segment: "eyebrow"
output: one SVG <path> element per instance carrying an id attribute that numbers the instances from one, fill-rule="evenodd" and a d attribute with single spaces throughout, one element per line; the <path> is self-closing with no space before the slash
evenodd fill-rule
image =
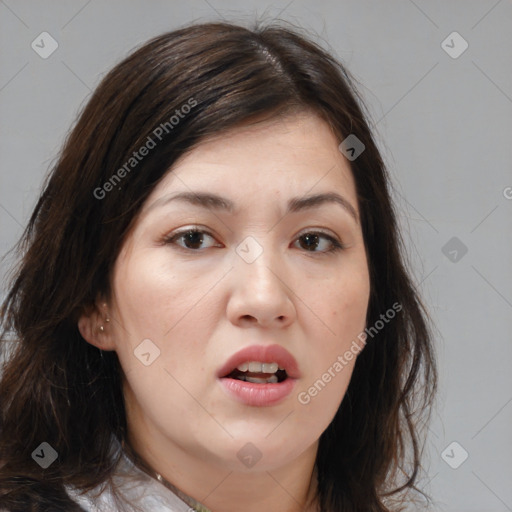
<path id="1" fill-rule="evenodd" d="M 235 211 L 235 203 L 229 199 L 223 197 L 212 193 L 198 191 L 196 192 L 181 192 L 174 194 L 165 196 L 157 200 L 149 206 L 147 211 L 151 210 L 156 207 L 164 206 L 174 201 L 180 201 L 204 208 L 218 211 L 223 210 L 233 214 Z M 286 213 L 293 213 L 319 207 L 325 204 L 338 204 L 359 224 L 358 214 L 355 209 L 349 201 L 342 196 L 333 192 L 329 192 L 309 196 L 292 198 L 288 201 Z"/>

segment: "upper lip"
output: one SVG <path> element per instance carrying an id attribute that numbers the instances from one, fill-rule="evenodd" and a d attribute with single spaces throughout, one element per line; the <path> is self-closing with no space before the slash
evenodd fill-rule
<path id="1" fill-rule="evenodd" d="M 240 350 L 230 357 L 222 367 L 218 371 L 216 376 L 220 378 L 225 377 L 240 365 L 245 362 L 256 361 L 264 363 L 270 363 L 275 362 L 286 371 L 288 377 L 296 379 L 300 377 L 300 373 L 297 362 L 293 355 L 280 345 L 274 344 L 272 345 L 253 345 Z"/>

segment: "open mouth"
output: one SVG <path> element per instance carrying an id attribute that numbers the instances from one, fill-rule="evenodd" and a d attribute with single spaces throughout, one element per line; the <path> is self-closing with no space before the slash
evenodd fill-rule
<path id="1" fill-rule="evenodd" d="M 297 362 L 293 356 L 284 348 L 276 344 L 267 346 L 258 346 L 256 345 L 244 348 L 229 358 L 226 362 L 217 372 L 218 379 L 231 380 L 259 384 L 278 384 L 288 381 L 293 382 L 301 377 Z"/>
<path id="2" fill-rule="evenodd" d="M 218 369 L 217 374 L 221 387 L 230 397 L 247 406 L 260 407 L 276 406 L 290 396 L 301 376 L 297 362 L 291 353 L 279 345 L 255 345 L 244 348 L 233 355 Z"/>
<path id="3" fill-rule="evenodd" d="M 260 384 L 275 383 L 279 383 L 285 381 L 288 377 L 286 370 L 282 369 L 278 369 L 277 371 L 271 373 L 244 371 L 242 371 L 237 368 L 225 377 L 233 379 L 247 382 Z"/>

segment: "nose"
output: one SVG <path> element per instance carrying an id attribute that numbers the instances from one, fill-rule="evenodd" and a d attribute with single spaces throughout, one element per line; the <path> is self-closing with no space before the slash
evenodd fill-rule
<path id="1" fill-rule="evenodd" d="M 294 322 L 296 315 L 296 311 L 293 299 L 294 293 L 292 289 L 293 283 L 292 277 L 285 267 L 284 263 L 277 254 L 271 254 L 271 250 L 265 250 L 254 262 L 248 263 L 236 255 L 234 267 L 230 273 L 232 282 L 231 293 L 228 301 L 227 310 L 228 319 L 234 324 L 241 327 L 246 326 L 258 325 L 262 327 L 274 327 L 283 328 Z"/>

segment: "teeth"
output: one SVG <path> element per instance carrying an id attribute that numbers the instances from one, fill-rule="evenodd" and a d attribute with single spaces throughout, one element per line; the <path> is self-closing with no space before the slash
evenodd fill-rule
<path id="1" fill-rule="evenodd" d="M 277 372 L 279 367 L 277 363 L 265 363 L 261 365 L 263 374 L 264 373 L 273 373 Z"/>
<path id="2" fill-rule="evenodd" d="M 245 376 L 241 376 L 240 379 L 251 383 L 257 383 L 261 384 L 268 383 L 277 383 L 278 379 L 276 375 L 273 375 L 267 379 Z"/>
<path id="3" fill-rule="evenodd" d="M 249 372 L 256 373 L 261 373 L 262 371 L 262 363 L 256 362 L 249 362 Z"/>
<path id="4" fill-rule="evenodd" d="M 279 367 L 278 363 L 273 362 L 271 363 L 264 363 L 253 361 L 247 362 L 240 365 L 237 368 L 239 371 L 246 372 L 248 371 L 252 373 L 275 373 L 279 369 L 283 370 L 284 368 Z"/>

